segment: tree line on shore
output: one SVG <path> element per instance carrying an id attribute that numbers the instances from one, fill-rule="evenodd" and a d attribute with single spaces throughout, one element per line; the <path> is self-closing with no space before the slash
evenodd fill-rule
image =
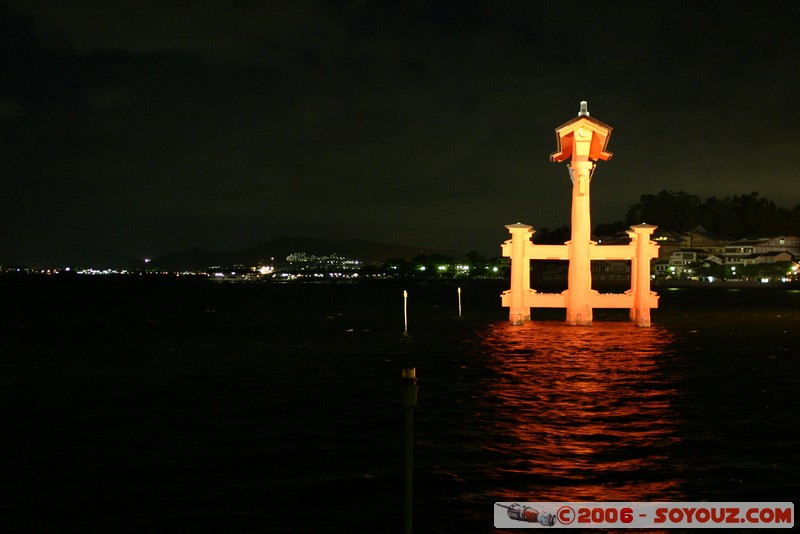
<path id="1" fill-rule="evenodd" d="M 636 224 L 645 223 L 656 225 L 661 229 L 677 232 L 685 232 L 700 226 L 711 232 L 737 239 L 756 237 L 771 237 L 783 235 L 800 235 L 800 204 L 790 209 L 777 206 L 774 202 L 763 197 L 757 192 L 720 198 L 714 196 L 704 199 L 683 191 L 663 190 L 657 193 L 641 195 L 639 201 L 629 207 L 624 218 L 614 222 L 601 224 L 595 227 L 594 234 L 602 236 L 613 236 Z M 570 231 L 567 224 L 555 229 L 542 228 L 534 236 L 534 241 L 541 243 L 562 243 L 569 239 Z"/>
<path id="2" fill-rule="evenodd" d="M 721 198 L 709 197 L 704 200 L 687 192 L 663 190 L 655 194 L 642 194 L 638 202 L 629 207 L 623 220 L 600 224 L 593 230 L 596 236 L 609 237 L 621 234 L 631 226 L 645 222 L 673 232 L 685 232 L 700 226 L 711 232 L 726 236 L 732 240 L 753 237 L 773 237 L 783 235 L 800 235 L 800 204 L 791 209 L 779 207 L 772 201 L 760 196 L 758 192 Z M 393 259 L 383 265 L 384 272 L 393 276 L 430 278 L 461 277 L 499 278 L 508 276 L 508 266 L 472 251 L 460 260 L 440 255 L 420 255 L 411 260 Z M 570 226 L 563 225 L 555 229 L 543 228 L 537 230 L 533 237 L 534 242 L 541 244 L 562 244 L 570 239 Z M 722 266 L 711 265 L 709 274 L 721 277 L 726 275 Z M 466 268 L 459 269 L 456 264 L 461 264 Z"/>

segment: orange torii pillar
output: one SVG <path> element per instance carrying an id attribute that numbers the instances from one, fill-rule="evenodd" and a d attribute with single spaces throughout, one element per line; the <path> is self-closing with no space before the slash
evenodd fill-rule
<path id="1" fill-rule="evenodd" d="M 569 253 L 568 288 L 566 294 L 566 323 L 572 325 L 592 325 L 592 299 L 590 255 L 591 241 L 590 184 L 596 161 L 610 159 L 612 154 L 605 150 L 612 130 L 610 126 L 590 117 L 585 100 L 577 117 L 556 129 L 557 151 L 550 156 L 551 161 L 556 162 L 570 160 L 568 167 L 573 184 L 571 224 L 571 239 L 568 243 Z"/>
<path id="2" fill-rule="evenodd" d="M 530 319 L 530 307 L 564 307 L 567 312 L 566 323 L 572 325 L 591 325 L 593 308 L 629 308 L 631 320 L 639 326 L 650 326 L 650 309 L 658 307 L 658 296 L 650 290 L 650 260 L 658 256 L 658 245 L 649 239 L 656 227 L 645 224 L 635 225 L 627 232 L 631 242 L 627 245 L 613 245 L 599 246 L 591 240 L 590 183 L 596 161 L 609 159 L 612 153 L 605 151 L 612 128 L 589 117 L 586 102 L 582 102 L 578 117 L 556 129 L 558 151 L 551 155 L 551 160 L 557 162 L 569 160 L 568 168 L 573 184 L 571 226 L 571 240 L 563 245 L 535 245 L 532 241 L 533 230 L 531 226 L 519 223 L 506 226 L 512 237 L 502 244 L 503 256 L 511 258 L 511 288 L 501 294 L 503 307 L 509 307 L 509 319 L 514 324 L 521 324 Z M 631 289 L 621 294 L 602 294 L 592 289 L 591 260 L 631 260 Z M 539 293 L 530 287 L 530 260 L 569 260 L 568 289 L 558 294 Z"/>
<path id="3" fill-rule="evenodd" d="M 510 289 L 504 292 L 502 296 L 503 300 L 509 308 L 509 319 L 512 324 L 519 325 L 530 319 L 530 306 L 527 302 L 526 295 L 532 292 L 530 286 L 530 248 L 533 244 L 531 240 L 533 231 L 531 226 L 520 223 L 505 225 L 512 237 L 502 244 L 502 256 L 511 258 Z"/>
<path id="4" fill-rule="evenodd" d="M 650 309 L 656 305 L 658 297 L 654 292 L 650 291 L 650 260 L 658 257 L 658 244 L 650 240 L 651 235 L 657 227 L 649 224 L 640 224 L 631 227 L 632 231 L 627 231 L 635 245 L 635 254 L 632 259 L 631 270 L 631 291 L 634 296 L 634 304 L 630 311 L 630 319 L 635 322 L 637 326 L 649 327 L 651 325 L 650 318 Z"/>

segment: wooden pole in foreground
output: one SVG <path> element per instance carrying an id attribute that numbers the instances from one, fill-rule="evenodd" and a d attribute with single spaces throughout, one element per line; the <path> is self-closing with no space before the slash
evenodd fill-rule
<path id="1" fill-rule="evenodd" d="M 405 458 L 404 481 L 404 530 L 405 534 L 412 534 L 412 520 L 413 516 L 412 512 L 413 474 L 413 412 L 414 408 L 417 404 L 417 385 L 415 368 L 402 369 L 403 388 L 402 399 L 402 404 L 405 410 Z"/>

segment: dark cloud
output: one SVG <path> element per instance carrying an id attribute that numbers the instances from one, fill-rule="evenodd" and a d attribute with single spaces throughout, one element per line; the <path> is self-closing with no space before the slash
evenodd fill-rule
<path id="1" fill-rule="evenodd" d="M 800 202 L 790 155 L 799 152 L 794 99 L 800 80 L 795 2 L 771 2 L 750 6 L 719 2 L 615 2 L 607 5 L 516 2 L 241 2 L 137 2 L 8 0 L 0 3 L 4 76 L 0 85 L 0 182 L 2 186 L 0 262 L 30 261 L 60 248 L 110 248 L 137 255 L 154 255 L 195 245 L 227 249 L 286 234 L 339 238 L 359 237 L 427 246 L 496 252 L 507 222 L 523 221 L 538 227 L 560 225 L 569 219 L 569 182 L 565 168 L 546 159 L 555 148 L 553 129 L 576 114 L 579 100 L 589 100 L 592 115 L 615 127 L 610 146 L 616 157 L 600 164 L 593 183 L 594 221 L 617 220 L 640 195 L 670 188 L 708 197 L 758 192 L 787 206 Z"/>

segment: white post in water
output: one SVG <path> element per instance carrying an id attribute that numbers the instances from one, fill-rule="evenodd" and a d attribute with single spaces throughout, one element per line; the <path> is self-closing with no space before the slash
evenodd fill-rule
<path id="1" fill-rule="evenodd" d="M 460 318 L 462 315 L 461 295 L 461 289 L 459 286 L 457 291 L 458 295 L 458 314 Z"/>
<path id="2" fill-rule="evenodd" d="M 408 294 L 407 290 L 403 290 L 404 304 L 404 332 L 408 333 L 408 319 L 407 306 Z"/>

